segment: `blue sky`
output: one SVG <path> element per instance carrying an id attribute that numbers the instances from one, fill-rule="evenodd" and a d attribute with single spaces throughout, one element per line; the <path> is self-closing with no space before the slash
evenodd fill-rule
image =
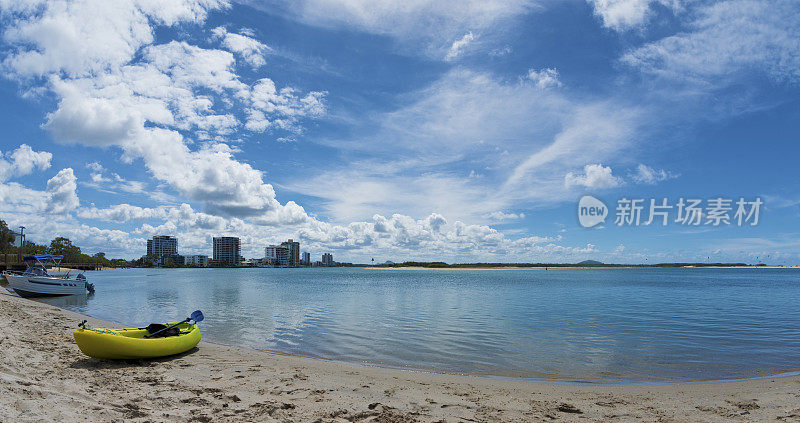
<path id="1" fill-rule="evenodd" d="M 732 261 L 800 264 L 800 200 L 797 133 L 800 108 L 800 6 L 792 1 L 625 0 L 410 2 L 352 0 L 115 2 L 87 1 L 0 1 L 2 33 L 0 217 L 13 226 L 26 225 L 32 240 L 45 243 L 57 235 L 68 236 L 87 252 L 130 258 L 144 255 L 146 237 L 163 234 L 178 235 L 181 254 L 210 253 L 211 236 L 241 236 L 245 257 L 260 257 L 264 246 L 294 237 L 314 256 L 330 251 L 338 261 L 403 260 L 566 262 L 595 259 L 607 262 Z M 758 225 L 709 225 L 682 225 L 671 216 L 668 225 L 615 226 L 615 210 L 621 198 L 664 199 L 674 206 L 680 198 L 762 200 Z M 588 229 L 579 225 L 577 203 L 584 194 L 597 197 L 611 210 L 605 223 Z"/>

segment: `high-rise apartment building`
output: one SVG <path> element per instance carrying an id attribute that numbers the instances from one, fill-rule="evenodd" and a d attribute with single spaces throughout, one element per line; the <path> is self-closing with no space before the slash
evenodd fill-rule
<path id="1" fill-rule="evenodd" d="M 280 245 L 270 245 L 265 248 L 265 258 L 270 259 L 273 265 L 284 267 L 290 266 L 290 248 L 282 244 Z"/>
<path id="2" fill-rule="evenodd" d="M 299 242 L 294 242 L 292 238 L 287 241 L 280 244 L 283 246 L 288 247 L 290 252 L 289 255 L 289 265 L 292 266 L 300 264 L 300 259 L 299 255 L 300 251 Z"/>
<path id="3" fill-rule="evenodd" d="M 170 236 L 154 236 L 153 238 L 147 240 L 147 256 L 151 257 L 156 265 L 161 265 L 165 263 L 166 258 L 173 258 L 174 262 L 178 255 L 177 248 L 178 243 L 177 238 Z"/>
<path id="4" fill-rule="evenodd" d="M 331 267 L 335 265 L 333 259 L 332 254 L 328 253 L 324 253 L 323 255 L 322 253 L 322 262 L 323 266 Z"/>
<path id="5" fill-rule="evenodd" d="M 213 260 L 216 265 L 221 266 L 237 266 L 241 263 L 240 246 L 240 241 L 238 237 L 213 237 Z"/>

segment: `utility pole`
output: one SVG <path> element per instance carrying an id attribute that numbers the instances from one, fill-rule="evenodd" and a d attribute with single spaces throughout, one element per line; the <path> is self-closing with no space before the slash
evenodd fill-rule
<path id="1" fill-rule="evenodd" d="M 20 261 L 22 261 L 23 255 L 24 235 L 24 231 L 25 227 L 24 226 L 20 226 L 20 233 L 19 231 L 20 239 Z"/>

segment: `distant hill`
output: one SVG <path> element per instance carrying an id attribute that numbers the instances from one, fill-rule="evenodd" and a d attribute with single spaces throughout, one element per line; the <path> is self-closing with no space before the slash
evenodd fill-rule
<path id="1" fill-rule="evenodd" d="M 577 265 L 603 265 L 604 263 L 594 260 L 587 260 L 577 263 Z"/>

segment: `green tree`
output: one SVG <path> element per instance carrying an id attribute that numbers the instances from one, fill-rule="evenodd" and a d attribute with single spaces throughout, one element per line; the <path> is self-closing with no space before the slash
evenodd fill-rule
<path id="1" fill-rule="evenodd" d="M 71 263 L 76 263 L 81 261 L 81 249 L 77 246 L 73 245 L 69 239 L 64 237 L 58 237 L 52 240 L 47 252 L 50 254 L 63 255 L 64 259 L 64 262 Z"/>
<path id="2" fill-rule="evenodd" d="M 91 262 L 100 265 L 104 267 L 113 267 L 112 261 L 107 258 L 106 257 L 104 252 L 98 252 L 91 257 Z"/>
<path id="3" fill-rule="evenodd" d="M 22 255 L 41 254 L 47 254 L 49 250 L 45 245 L 39 245 L 29 241 L 24 242 Z M 16 247 L 13 251 L 17 252 L 20 250 Z"/>
<path id="4" fill-rule="evenodd" d="M 11 231 L 7 225 L 4 221 L 0 219 L 0 253 L 10 253 L 10 252 L 14 238 Z"/>

